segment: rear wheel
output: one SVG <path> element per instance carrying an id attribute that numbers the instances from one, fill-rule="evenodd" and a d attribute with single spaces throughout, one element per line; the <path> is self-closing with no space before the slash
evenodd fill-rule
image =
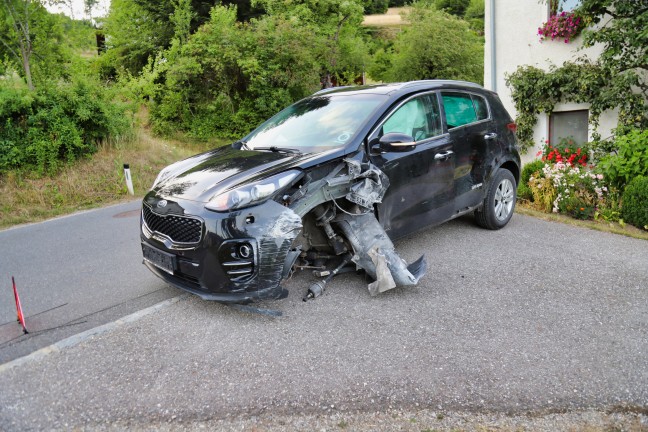
<path id="1" fill-rule="evenodd" d="M 475 216 L 477 224 L 487 229 L 496 230 L 505 226 L 512 217 L 516 200 L 516 182 L 512 173 L 505 169 L 498 169 L 494 175 L 488 189 L 483 205 L 480 209 L 475 211 Z"/>

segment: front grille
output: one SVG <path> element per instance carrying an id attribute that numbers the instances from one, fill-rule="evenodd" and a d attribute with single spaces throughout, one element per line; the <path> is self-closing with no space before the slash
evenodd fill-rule
<path id="1" fill-rule="evenodd" d="M 143 215 L 144 221 L 149 229 L 165 236 L 175 243 L 198 243 L 202 237 L 203 225 L 202 221 L 196 218 L 173 215 L 161 215 L 154 213 L 147 205 L 143 205 Z"/>

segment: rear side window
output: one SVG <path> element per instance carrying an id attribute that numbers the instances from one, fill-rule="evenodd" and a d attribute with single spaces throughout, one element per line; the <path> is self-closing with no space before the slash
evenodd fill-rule
<path id="1" fill-rule="evenodd" d="M 461 93 L 442 92 L 442 97 L 446 118 L 447 127 L 450 129 L 461 126 L 488 118 L 488 108 L 485 99 L 479 96 Z"/>

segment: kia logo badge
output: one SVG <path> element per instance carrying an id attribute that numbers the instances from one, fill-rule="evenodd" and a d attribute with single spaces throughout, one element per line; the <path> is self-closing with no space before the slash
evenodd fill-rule
<path id="1" fill-rule="evenodd" d="M 162 200 L 158 202 L 157 205 L 158 208 L 163 208 L 167 206 L 168 202 L 166 200 Z"/>

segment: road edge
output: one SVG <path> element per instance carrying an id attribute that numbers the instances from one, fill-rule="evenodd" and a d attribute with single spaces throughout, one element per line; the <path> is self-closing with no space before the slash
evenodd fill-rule
<path id="1" fill-rule="evenodd" d="M 132 323 L 144 317 L 164 309 L 176 303 L 189 297 L 187 293 L 165 300 L 154 305 L 123 317 L 119 319 L 85 331 L 72 336 L 40 349 L 29 354 L 0 365 L 0 374 L 1 374 L 15 367 L 29 363 L 39 361 L 45 358 L 50 354 L 75 346 L 95 336 L 105 334 L 114 330 L 125 324 Z"/>

